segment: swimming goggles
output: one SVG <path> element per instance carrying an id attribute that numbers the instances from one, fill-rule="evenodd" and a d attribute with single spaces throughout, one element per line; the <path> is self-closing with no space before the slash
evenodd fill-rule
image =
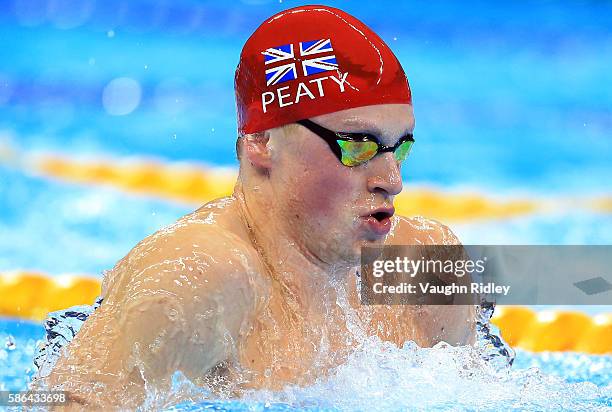
<path id="1" fill-rule="evenodd" d="M 368 161 L 378 154 L 385 152 L 393 152 L 395 159 L 399 162 L 403 162 L 409 154 L 414 142 L 413 135 L 408 134 L 400 138 L 398 142 L 393 146 L 386 146 L 380 143 L 376 137 L 370 134 L 361 132 L 357 133 L 337 132 L 327 129 L 322 126 L 307 119 L 303 119 L 296 122 L 309 130 L 327 142 L 333 152 L 343 165 L 351 167 L 359 165 Z"/>

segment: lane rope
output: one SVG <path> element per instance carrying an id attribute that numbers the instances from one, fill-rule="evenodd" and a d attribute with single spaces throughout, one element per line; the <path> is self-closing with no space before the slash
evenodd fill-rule
<path id="1" fill-rule="evenodd" d="M 189 203 L 200 204 L 232 193 L 237 174 L 236 170 L 227 168 L 206 168 L 196 164 L 169 164 L 151 161 L 109 161 L 95 160 L 83 161 L 57 156 L 39 156 L 33 164 L 33 171 L 45 176 L 77 183 L 112 186 L 128 192 L 144 194 Z M 477 193 L 446 193 L 427 188 L 405 190 L 394 199 L 397 213 L 408 216 L 423 215 L 437 219 L 453 220 L 457 221 L 478 219 L 507 218 L 534 213 L 539 207 L 536 201 L 524 199 L 492 199 Z"/>
<path id="2" fill-rule="evenodd" d="M 551 351 L 574 351 L 592 354 L 612 354 L 612 313 L 603 314 L 592 317 L 580 312 L 564 311 L 549 311 L 535 312 L 527 307 L 517 306 L 497 306 L 493 322 L 499 328 L 503 337 L 510 345 L 534 352 Z M 98 278 L 70 274 L 51 276 L 41 273 L 24 271 L 0 272 L 0 316 L 8 316 L 31 320 L 40 321 L 46 318 L 48 312 L 64 309 L 75 305 L 92 304 L 101 291 L 101 282 Z"/>
<path id="3" fill-rule="evenodd" d="M 88 157 L 79 157 L 47 152 L 30 152 L 19 150 L 15 145 L 0 141 L 0 164 L 17 169 L 28 174 L 82 185 L 114 187 L 127 193 L 158 197 L 166 200 L 198 205 L 232 193 L 237 173 L 234 167 L 208 167 L 200 163 L 170 162 L 148 158 L 112 158 L 100 156 Z M 406 189 L 396 197 L 395 205 L 397 213 L 408 216 L 421 215 L 445 221 L 462 222 L 492 219 L 505 219 L 542 213 L 574 213 L 578 210 L 586 210 L 597 213 L 612 214 L 612 195 L 607 194 L 594 197 L 545 197 L 497 196 L 471 191 L 458 192 L 443 190 L 432 187 L 408 185 Z"/>

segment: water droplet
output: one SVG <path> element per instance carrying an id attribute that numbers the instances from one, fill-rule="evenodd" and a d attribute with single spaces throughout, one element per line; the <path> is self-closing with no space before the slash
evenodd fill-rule
<path id="1" fill-rule="evenodd" d="M 112 38 L 116 35 L 115 34 L 114 30 L 111 30 L 107 31 L 107 36 L 108 38 Z"/>
<path id="2" fill-rule="evenodd" d="M 12 335 L 8 335 L 6 339 L 5 346 L 9 351 L 16 349 L 16 344 Z"/>
<path id="3" fill-rule="evenodd" d="M 126 115 L 132 112 L 139 106 L 142 92 L 140 84 L 136 80 L 125 77 L 116 78 L 109 82 L 103 90 L 102 101 L 105 110 L 111 115 L 117 116 Z"/>
<path id="4" fill-rule="evenodd" d="M 176 309 L 170 308 L 166 310 L 166 316 L 171 320 L 176 320 L 178 316 L 178 313 Z"/>

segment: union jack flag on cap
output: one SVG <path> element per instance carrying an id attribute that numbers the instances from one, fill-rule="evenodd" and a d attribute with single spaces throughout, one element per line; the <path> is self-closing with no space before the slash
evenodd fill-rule
<path id="1" fill-rule="evenodd" d="M 299 42 L 299 46 L 292 44 L 288 44 L 275 47 L 269 48 L 262 52 L 265 57 L 265 62 L 266 68 L 265 73 L 267 86 L 273 85 L 287 81 L 296 79 L 300 76 L 307 76 L 324 72 L 338 69 L 338 64 L 332 48 L 331 39 L 320 39 L 311 41 Z M 301 62 L 299 67 L 296 65 Z"/>

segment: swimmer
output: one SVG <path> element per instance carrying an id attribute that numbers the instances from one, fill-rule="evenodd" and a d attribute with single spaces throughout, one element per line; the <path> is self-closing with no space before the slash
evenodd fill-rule
<path id="1" fill-rule="evenodd" d="M 394 214 L 393 199 L 402 189 L 401 169 L 413 145 L 414 120 L 410 88 L 400 63 L 386 44 L 363 23 L 343 11 L 325 6 L 302 6 L 281 12 L 263 23 L 245 43 L 235 75 L 238 122 L 239 175 L 232 196 L 214 200 L 141 241 L 105 275 L 102 287 L 103 302 L 85 323 L 47 378 L 48 385 L 68 391 L 73 407 L 134 408 L 142 404 L 148 394 L 169 392 L 172 375 L 178 371 L 198 386 L 208 387 L 218 395 L 237 396 L 246 389 L 261 388 L 276 390 L 287 384 L 307 385 L 344 362 L 359 343 L 372 335 L 399 346 L 411 340 L 424 347 L 443 341 L 456 345 L 474 343 L 474 306 L 361 306 L 357 284 L 361 247 L 388 244 L 459 244 L 449 228 L 435 221 L 419 217 L 409 218 Z"/>

